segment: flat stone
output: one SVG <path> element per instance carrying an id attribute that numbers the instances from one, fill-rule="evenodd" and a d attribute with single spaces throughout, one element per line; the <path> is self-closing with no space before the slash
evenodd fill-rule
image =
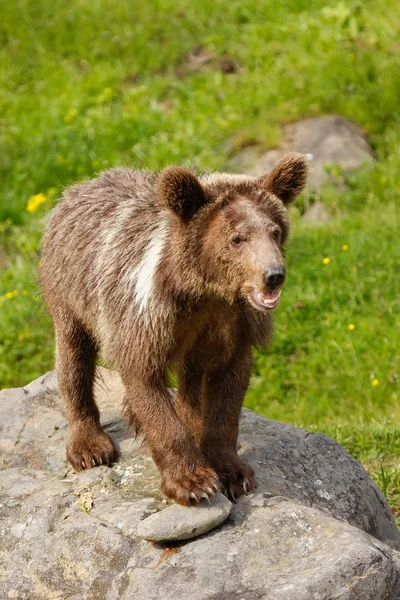
<path id="1" fill-rule="evenodd" d="M 232 509 L 232 504 L 223 494 L 219 494 L 208 503 L 205 499 L 196 506 L 188 507 L 173 505 L 144 519 L 140 524 L 138 528 L 138 535 L 146 540 L 156 542 L 171 542 L 181 540 L 185 540 L 197 537 L 217 527 L 228 517 Z"/>

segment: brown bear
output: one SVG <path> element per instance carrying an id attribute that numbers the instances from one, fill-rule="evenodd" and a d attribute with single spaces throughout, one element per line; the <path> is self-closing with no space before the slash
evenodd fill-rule
<path id="1" fill-rule="evenodd" d="M 60 393 L 65 400 L 70 429 L 66 456 L 76 471 L 114 462 L 118 455 L 113 441 L 101 428 L 98 409 L 92 396 L 97 352 L 120 374 L 126 390 L 124 409 L 129 421 L 142 429 L 162 479 L 162 492 L 177 503 L 188 505 L 223 490 L 232 500 L 256 487 L 254 473 L 237 454 L 239 416 L 252 368 L 252 347 L 266 344 L 271 332 L 271 310 L 277 306 L 286 274 L 282 251 L 289 235 L 288 205 L 305 186 L 307 169 L 303 155 L 289 154 L 267 175 L 260 177 L 215 173 L 196 176 L 182 167 L 170 167 L 159 173 L 117 168 L 105 172 L 95 179 L 69 188 L 50 216 L 43 243 L 41 265 L 41 283 L 56 331 L 56 363 Z M 166 382 L 166 369 L 172 368 L 178 380 L 176 401 Z"/>

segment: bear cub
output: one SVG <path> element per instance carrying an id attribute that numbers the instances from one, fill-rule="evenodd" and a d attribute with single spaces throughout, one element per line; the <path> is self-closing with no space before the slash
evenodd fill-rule
<path id="1" fill-rule="evenodd" d="M 67 457 L 76 471 L 104 464 L 111 465 L 119 456 L 112 440 L 102 429 L 93 393 L 96 357 L 99 351 L 110 366 L 119 371 L 125 388 L 124 411 L 130 423 L 142 429 L 160 474 L 163 494 L 184 506 L 214 496 L 221 490 L 233 500 L 255 488 L 254 471 L 236 454 L 240 411 L 251 373 L 253 346 L 265 345 L 271 333 L 271 312 L 278 304 L 285 277 L 283 250 L 289 234 L 288 205 L 305 187 L 307 170 L 302 154 L 286 155 L 269 174 L 259 177 L 214 173 L 197 176 L 182 167 L 170 167 L 158 173 L 119 168 L 108 170 L 95 179 L 68 188 L 50 216 L 43 242 L 40 277 L 45 298 L 54 322 L 56 337 L 56 365 L 60 392 L 66 405 L 69 428 Z M 166 380 L 166 369 L 173 369 L 177 379 L 177 395 L 174 399 Z"/>

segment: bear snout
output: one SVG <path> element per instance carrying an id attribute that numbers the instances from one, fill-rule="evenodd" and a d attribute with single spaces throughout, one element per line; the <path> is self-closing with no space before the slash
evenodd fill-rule
<path id="1" fill-rule="evenodd" d="M 268 267 L 264 270 L 263 277 L 263 281 L 265 286 L 269 291 L 273 291 L 284 283 L 286 275 L 285 267 L 283 265 L 279 266 Z"/>

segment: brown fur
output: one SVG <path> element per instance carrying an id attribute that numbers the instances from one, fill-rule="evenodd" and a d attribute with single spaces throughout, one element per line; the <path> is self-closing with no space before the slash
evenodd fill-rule
<path id="1" fill-rule="evenodd" d="M 271 314 L 254 300 L 256 292 L 269 301 L 266 269 L 283 267 L 282 248 L 290 231 L 286 205 L 304 188 L 306 173 L 304 158 L 294 154 L 284 158 L 269 175 L 259 178 L 221 174 L 197 176 L 180 167 L 170 167 L 159 174 L 121 169 L 107 171 L 98 178 L 67 189 L 61 202 L 52 212 L 44 239 L 41 266 L 41 282 L 56 331 L 56 353 L 59 388 L 66 403 L 70 432 L 66 456 L 76 470 L 113 462 L 118 454 L 110 437 L 102 431 L 92 389 L 96 356 L 98 352 L 120 373 L 126 389 L 125 410 L 129 422 L 141 426 L 161 475 L 163 493 L 183 505 L 214 495 L 221 487 L 234 498 L 255 488 L 254 473 L 236 454 L 240 410 L 250 377 L 252 361 L 251 347 L 267 343 L 271 330 Z M 166 368 L 174 368 L 178 383 L 176 404 L 166 382 Z"/>

